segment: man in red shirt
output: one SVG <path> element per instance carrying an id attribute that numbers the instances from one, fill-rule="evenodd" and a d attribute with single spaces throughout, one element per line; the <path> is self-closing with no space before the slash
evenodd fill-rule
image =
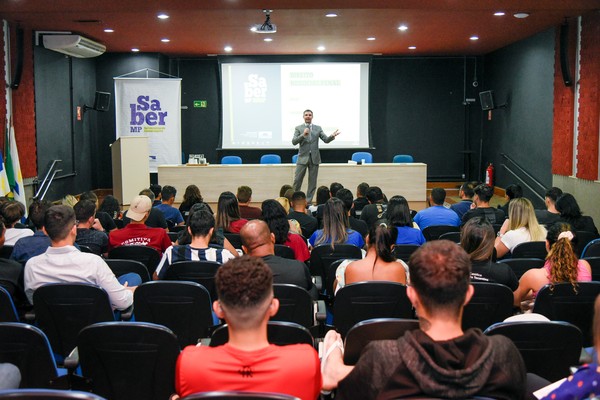
<path id="1" fill-rule="evenodd" d="M 164 229 L 160 228 L 152 228 L 145 225 L 147 219 L 152 208 L 152 202 L 149 197 L 142 195 L 134 197 L 126 214 L 132 221 L 121 229 L 111 231 L 109 235 L 109 250 L 115 247 L 124 246 L 138 245 L 151 247 L 157 250 L 162 254 L 172 243 L 168 235 Z"/>
<path id="2" fill-rule="evenodd" d="M 188 346 L 182 351 L 177 362 L 175 382 L 177 393 L 181 397 L 200 392 L 224 390 L 229 391 L 248 391 L 282 393 L 298 397 L 304 400 L 314 400 L 318 397 L 321 387 L 320 363 L 315 348 L 306 344 L 280 346 L 269 344 L 267 338 L 267 325 L 269 318 L 277 313 L 280 304 L 273 294 L 271 271 L 261 258 L 245 255 L 229 261 L 218 269 L 215 279 L 219 300 L 214 302 L 213 308 L 218 317 L 224 319 L 228 323 L 229 341 L 225 345 L 216 347 L 197 346 Z"/>

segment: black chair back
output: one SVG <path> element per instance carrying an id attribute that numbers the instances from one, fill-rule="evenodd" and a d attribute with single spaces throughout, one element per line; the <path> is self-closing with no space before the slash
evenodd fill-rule
<path id="1" fill-rule="evenodd" d="M 122 229 L 125 225 L 123 220 L 121 219 L 113 219 L 114 222 L 117 228 L 118 229 Z"/>
<path id="2" fill-rule="evenodd" d="M 399 245 L 395 245 L 393 251 L 394 254 L 397 259 L 400 259 L 406 262 L 408 262 L 409 259 L 413 252 L 415 252 L 419 247 L 418 245 L 414 245 L 403 244 Z"/>
<path id="3" fill-rule="evenodd" d="M 344 345 L 344 365 L 355 365 L 358 360 L 363 349 L 370 342 L 376 340 L 395 340 L 403 336 L 406 331 L 411 330 L 419 329 L 419 324 L 418 320 L 412 319 L 386 318 L 379 318 L 362 321 L 356 324 L 347 333 Z"/>
<path id="4" fill-rule="evenodd" d="M 0 286 L 0 322 L 19 322 L 19 318 L 11 296 L 7 290 Z"/>
<path id="5" fill-rule="evenodd" d="M 515 274 L 518 280 L 523 274 L 530 269 L 535 269 L 543 267 L 545 260 L 537 258 L 508 258 L 510 259 L 501 260 L 502 263 L 509 265 Z"/>
<path id="6" fill-rule="evenodd" d="M 327 276 L 329 268 L 334 261 L 342 259 L 358 259 L 362 258 L 362 252 L 357 246 L 346 244 L 338 244 L 332 249 L 330 244 L 317 245 L 312 251 L 310 258 L 310 271 L 312 276 L 321 276 L 324 283 L 325 288 L 330 287 L 327 283 Z"/>
<path id="7" fill-rule="evenodd" d="M 510 258 L 534 258 L 545 259 L 547 254 L 546 245 L 546 241 L 534 241 L 532 242 L 525 242 L 518 245 L 511 251 L 512 257 Z"/>
<path id="8" fill-rule="evenodd" d="M 86 245 L 82 245 L 78 244 L 80 251 L 84 253 L 96 254 L 90 247 Z"/>
<path id="9" fill-rule="evenodd" d="M 347 285 L 342 288 L 337 292 L 334 305 L 334 325 L 339 333 L 345 337 L 349 329 L 359 322 L 370 319 L 377 318 L 403 318 L 410 319 L 414 318 L 414 314 L 412 305 L 406 294 L 406 286 L 401 284 L 392 282 L 377 281 L 375 282 L 360 282 Z"/>
<path id="10" fill-rule="evenodd" d="M 168 231 L 170 232 L 167 233 L 171 242 L 176 242 L 178 240 L 179 236 L 179 232 Z"/>
<path id="11" fill-rule="evenodd" d="M 295 259 L 295 255 L 293 249 L 290 247 L 286 245 L 279 244 L 275 244 L 275 252 L 274 252 L 277 256 L 289 259 Z"/>
<path id="12" fill-rule="evenodd" d="M 296 323 L 284 321 L 268 321 L 267 332 L 269 343 L 278 345 L 299 344 L 308 344 L 314 347 L 314 341 L 313 337 L 308 329 Z M 214 347 L 222 345 L 228 342 L 228 334 L 227 323 L 216 328 L 211 337 L 210 346 Z"/>
<path id="13" fill-rule="evenodd" d="M 27 324 L 12 322 L 0 323 L 0 363 L 11 363 L 19 368 L 21 375 L 21 379 L 20 388 L 49 388 L 52 386 L 51 381 L 57 377 L 58 373 L 49 342 L 45 334 L 39 329 L 34 326 Z"/>
<path id="14" fill-rule="evenodd" d="M 5 399 L 34 400 L 61 399 L 84 400 L 105 400 L 104 398 L 94 394 L 86 392 L 65 390 L 39 389 L 28 389 L 24 390 L 13 390 L 0 391 L 0 398 Z"/>
<path id="15" fill-rule="evenodd" d="M 582 347 L 582 335 L 580 330 L 574 325 L 564 322 L 527 322 L 503 322 L 492 325 L 485 331 L 485 335 L 502 335 L 511 339 L 523 357 L 527 372 L 536 374 L 552 382 L 570 375 L 570 367 L 579 364 L 579 359 Z"/>
<path id="16" fill-rule="evenodd" d="M 313 302 L 308 292 L 303 288 L 296 285 L 288 284 L 273 284 L 275 298 L 279 299 L 279 311 L 270 319 L 276 321 L 284 321 L 293 322 L 310 329 L 314 324 L 314 316 Z"/>
<path id="17" fill-rule="evenodd" d="M 573 289 L 572 283 L 562 283 L 544 286 L 538 293 L 534 305 L 533 312 L 541 314 L 553 321 L 563 321 L 571 323 L 579 328 L 583 336 L 583 346 L 588 347 L 593 345 L 593 341 L 592 324 L 594 312 L 594 303 L 596 298 L 600 293 L 600 282 L 577 282 L 577 294 Z"/>
<path id="18" fill-rule="evenodd" d="M 176 233 L 178 233 L 182 231 L 187 229 L 187 226 L 185 225 L 177 225 L 170 228 L 169 227 L 169 232 Z"/>
<path id="19" fill-rule="evenodd" d="M 134 246 L 118 246 L 109 251 L 108 258 L 111 259 L 127 259 L 136 260 L 142 262 L 146 267 L 150 276 L 154 273 L 161 258 L 160 254 L 156 249 L 149 247 L 136 245 Z"/>
<path id="20" fill-rule="evenodd" d="M 34 308 L 37 324 L 47 336 L 55 352 L 65 357 L 75 348 L 77 336 L 83 327 L 99 322 L 114 321 L 114 315 L 106 291 L 96 285 L 76 283 L 66 284 L 59 283 L 44 285 L 35 290 L 33 296 Z"/>
<path id="21" fill-rule="evenodd" d="M 513 315 L 513 293 L 507 286 L 496 283 L 472 282 L 474 289 L 474 293 L 469 303 L 465 306 L 463 311 L 462 326 L 463 330 L 470 328 L 478 328 L 484 330 L 493 324 L 501 321 Z"/>
<path id="22" fill-rule="evenodd" d="M 117 278 L 121 276 L 128 273 L 135 273 L 139 275 L 143 283 L 150 281 L 150 276 L 146 267 L 141 261 L 132 260 L 128 259 L 106 259 L 105 261 Z"/>
<path id="23" fill-rule="evenodd" d="M 13 250 L 14 246 L 7 245 L 3 245 L 0 249 L 0 258 L 8 259 L 11 257 Z"/>
<path id="24" fill-rule="evenodd" d="M 334 299 L 334 290 L 333 285 L 336 279 L 336 274 L 337 270 L 342 263 L 348 259 L 340 259 L 333 262 L 327 269 L 327 276 L 324 282 L 324 287 L 326 295 L 327 293 L 326 299 L 328 304 L 332 306 Z"/>
<path id="25" fill-rule="evenodd" d="M 83 329 L 77 339 L 80 361 L 83 375 L 91 379 L 92 392 L 112 400 L 138 399 L 157 400 L 167 399 L 174 391 L 176 361 L 179 354 L 179 345 L 175 336 L 168 328 L 155 324 L 136 322 L 108 322 L 91 325 Z"/>
<path id="26" fill-rule="evenodd" d="M 456 226 L 446 225 L 432 225 L 423 229 L 422 233 L 427 241 L 438 240 L 441 235 L 445 233 L 452 232 L 460 232 L 460 228 Z"/>
<path id="27" fill-rule="evenodd" d="M 139 285 L 134 293 L 134 304 L 135 316 L 137 321 L 149 322 L 165 326 L 176 334 L 181 348 L 190 345 L 196 345 L 199 338 L 208 337 L 209 329 L 213 324 L 210 295 L 202 285 L 192 282 L 155 281 Z"/>
<path id="28" fill-rule="evenodd" d="M 232 233 L 226 232 L 225 231 L 224 236 L 231 244 L 235 249 L 242 249 L 242 243 L 240 235 L 237 233 Z"/>
<path id="29" fill-rule="evenodd" d="M 587 257 L 583 260 L 586 260 L 590 265 L 592 272 L 592 280 L 595 281 L 600 281 L 600 257 Z"/>
<path id="30" fill-rule="evenodd" d="M 600 239 L 594 239 L 586 245 L 586 246 L 582 252 L 581 256 L 582 258 L 595 257 L 599 257 L 600 255 Z"/>
<path id="31" fill-rule="evenodd" d="M 220 263 L 209 261 L 180 261 L 172 264 L 168 269 L 165 275 L 165 280 L 183 281 L 187 281 L 199 283 L 207 289 L 210 295 L 212 301 L 216 300 L 217 296 L 214 278 L 217 271 L 220 266 Z"/>
<path id="32" fill-rule="evenodd" d="M 438 239 L 441 240 L 449 240 L 456 243 L 460 243 L 461 237 L 461 233 L 459 232 L 448 232 L 441 234 Z"/>
<path id="33" fill-rule="evenodd" d="M 209 392 L 192 394 L 181 399 L 182 400 L 210 399 L 215 400 L 234 400 L 238 399 L 253 400 L 301 400 L 298 398 L 290 395 L 274 393 L 250 392 L 226 391 L 221 391 L 217 392 Z"/>
<path id="34" fill-rule="evenodd" d="M 575 246 L 575 251 L 578 257 L 580 257 L 585 247 L 592 241 L 598 238 L 598 236 L 596 233 L 585 231 L 576 231 L 577 242 Z"/>

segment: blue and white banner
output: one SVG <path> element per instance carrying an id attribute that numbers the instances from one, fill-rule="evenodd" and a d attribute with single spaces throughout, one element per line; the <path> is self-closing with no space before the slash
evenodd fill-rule
<path id="1" fill-rule="evenodd" d="M 127 136 L 147 136 L 149 145 L 149 162 L 150 172 L 157 172 L 158 165 L 171 164 L 182 164 L 181 147 L 181 78 L 115 78 L 115 97 L 116 137 Z"/>

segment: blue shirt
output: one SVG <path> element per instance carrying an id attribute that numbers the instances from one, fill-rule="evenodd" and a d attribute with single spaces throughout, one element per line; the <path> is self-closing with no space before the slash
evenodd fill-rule
<path id="1" fill-rule="evenodd" d="M 360 248 L 364 246 L 365 242 L 361 235 L 357 232 L 351 229 L 347 229 L 348 236 L 347 241 L 342 244 L 349 244 L 354 245 Z M 314 247 L 316 243 L 323 234 L 323 230 L 319 229 L 313 233 L 309 239 L 309 242 L 312 247 Z M 322 242 L 318 243 L 319 245 L 324 244 L 330 243 L 330 241 L 325 241 L 327 242 Z"/>
<path id="2" fill-rule="evenodd" d="M 467 211 L 469 211 L 472 204 L 472 200 L 463 200 L 458 203 L 454 204 L 451 205 L 450 209 L 456 212 L 460 219 Z"/>
<path id="3" fill-rule="evenodd" d="M 40 230 L 34 232 L 34 236 L 24 237 L 18 240 L 15 244 L 10 259 L 17 261 L 23 265 L 32 257 L 45 253 L 47 249 L 51 246 L 51 239 Z"/>
<path id="4" fill-rule="evenodd" d="M 441 225 L 460 226 L 461 220 L 454 211 L 440 205 L 436 205 L 420 211 L 415 215 L 414 221 L 420 228 L 422 230 L 429 226 L 436 225 Z"/>
<path id="5" fill-rule="evenodd" d="M 397 227 L 398 233 L 397 239 L 395 245 L 416 245 L 420 246 L 426 242 L 425 238 L 420 230 L 410 226 L 406 226 L 402 227 Z"/>
<path id="6" fill-rule="evenodd" d="M 155 208 L 163 212 L 165 219 L 171 222 L 176 226 L 184 221 L 180 211 L 176 208 L 164 203 L 162 203 L 154 207 Z"/>

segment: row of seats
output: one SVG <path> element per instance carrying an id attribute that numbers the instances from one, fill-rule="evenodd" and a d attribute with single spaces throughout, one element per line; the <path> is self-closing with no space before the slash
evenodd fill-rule
<path id="1" fill-rule="evenodd" d="M 351 155 L 351 160 L 358 162 L 373 163 L 373 157 L 371 153 L 367 152 L 356 152 Z M 262 156 L 261 155 L 260 164 L 281 164 L 281 157 L 276 154 L 266 154 Z M 394 155 L 392 162 L 395 163 L 410 163 L 414 162 L 412 155 Z M 242 164 L 242 158 L 238 156 L 224 156 L 221 160 L 221 164 Z M 292 158 L 292 163 L 296 163 L 298 156 L 296 153 Z"/>

